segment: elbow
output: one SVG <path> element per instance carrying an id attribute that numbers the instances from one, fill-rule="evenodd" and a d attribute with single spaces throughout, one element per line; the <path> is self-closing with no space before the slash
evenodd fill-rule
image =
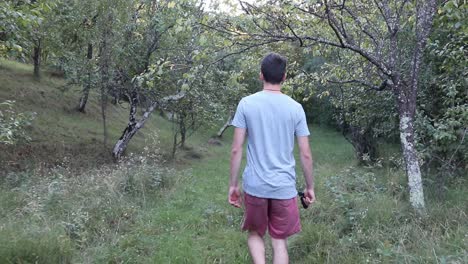
<path id="1" fill-rule="evenodd" d="M 231 155 L 234 156 L 236 156 L 242 153 L 242 147 L 233 147 L 231 151 Z"/>

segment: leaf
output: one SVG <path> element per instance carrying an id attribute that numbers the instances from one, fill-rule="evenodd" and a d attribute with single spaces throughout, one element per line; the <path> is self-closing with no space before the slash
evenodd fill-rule
<path id="1" fill-rule="evenodd" d="M 187 83 L 185 83 L 181 86 L 181 90 L 184 91 L 188 91 L 190 87 L 189 86 Z"/>
<path id="2" fill-rule="evenodd" d="M 202 35 L 199 40 L 200 45 L 202 45 L 206 44 L 207 39 L 206 38 L 204 35 Z"/>
<path id="3" fill-rule="evenodd" d="M 168 3 L 168 8 L 174 8 L 176 5 L 177 4 L 173 1 Z"/>

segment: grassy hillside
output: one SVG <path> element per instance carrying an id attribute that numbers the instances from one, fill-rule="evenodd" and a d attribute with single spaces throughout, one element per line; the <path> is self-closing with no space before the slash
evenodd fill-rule
<path id="1" fill-rule="evenodd" d="M 131 147 L 135 155 L 130 155 L 120 164 L 107 163 L 108 149 L 103 149 L 98 104 L 92 100 L 85 115 L 73 111 L 79 96 L 79 89 L 74 87 L 63 89 L 64 83 L 61 79 L 45 78 L 39 84 L 30 77 L 31 67 L 3 61 L 0 70 L 0 100 L 16 98 L 19 111 L 36 111 L 38 115 L 30 131 L 34 141 L 1 150 L 2 159 L 19 164 L 19 168 L 12 165 L 0 179 L 0 263 L 250 263 L 245 233 L 239 232 L 243 211 L 227 205 L 227 192 L 231 131 L 228 131 L 220 146 L 206 144 L 211 132 L 199 132 L 189 140 L 192 149 L 181 151 L 175 163 L 163 163 L 163 154 L 170 146 L 171 125 L 155 115 L 147 126 L 135 139 Z M 351 147 L 340 134 L 327 128 L 311 127 L 311 142 L 316 180 L 317 203 L 308 210 L 301 209 L 302 232 L 289 240 L 291 263 L 468 263 L 468 226 L 466 221 L 468 209 L 468 188 L 465 179 L 452 179 L 450 183 L 442 188 L 426 177 L 425 183 L 428 211 L 427 218 L 414 215 L 408 203 L 406 180 L 401 167 L 401 158 L 388 154 L 383 162 L 372 167 L 357 167 Z M 117 139 L 126 122 L 126 109 L 110 105 L 109 118 L 111 141 Z M 298 189 L 302 188 L 303 180 L 298 166 Z M 268 258 L 271 264 L 271 248 L 268 248 Z"/>
<path id="2" fill-rule="evenodd" d="M 39 81 L 33 79 L 31 66 L 15 62 L 0 60 L 0 102 L 7 100 L 16 100 L 15 109 L 19 112 L 33 112 L 37 114 L 32 126 L 28 128 L 27 134 L 33 139 L 29 142 L 24 142 L 14 147 L 0 146 L 0 168 L 5 168 L 21 170 L 27 167 L 31 168 L 42 165 L 52 166 L 65 161 L 71 166 L 77 168 L 94 166 L 110 162 L 111 158 L 110 153 L 113 145 L 120 136 L 128 121 L 128 107 L 125 103 L 116 105 L 108 104 L 107 118 L 109 139 L 107 146 L 103 146 L 103 126 L 97 92 L 93 90 L 86 108 L 86 113 L 81 113 L 75 110 L 82 92 L 80 87 L 69 85 L 63 79 L 51 77 L 48 73 L 43 73 L 43 78 Z M 168 152 L 171 146 L 172 125 L 155 113 L 150 119 L 142 130 L 136 134 L 129 147 L 128 152 L 141 152 L 145 146 L 154 150 Z M 157 140 L 168 144 L 157 144 Z M 193 141 L 197 142 L 196 136 Z"/>

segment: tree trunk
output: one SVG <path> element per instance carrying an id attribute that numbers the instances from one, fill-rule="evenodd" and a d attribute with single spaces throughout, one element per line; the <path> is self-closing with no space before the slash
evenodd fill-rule
<path id="1" fill-rule="evenodd" d="M 428 0 L 426 1 L 417 1 L 416 6 L 416 44 L 414 48 L 413 56 L 411 66 L 411 72 L 408 86 L 402 84 L 404 83 L 400 77 L 395 77 L 396 83 L 397 99 L 400 122 L 399 126 L 400 130 L 400 138 L 407 172 L 410 197 L 410 203 L 415 210 L 423 216 L 425 213 L 425 206 L 422 179 L 414 137 L 414 124 L 416 109 L 417 93 L 419 81 L 420 69 L 424 50 L 433 25 L 433 19 L 437 10 L 437 0 Z"/>
<path id="2" fill-rule="evenodd" d="M 85 86 L 83 90 L 83 93 L 80 99 L 79 105 L 77 109 L 80 112 L 84 113 L 87 102 L 89 96 L 89 92 L 91 88 L 91 84 L 92 80 L 91 81 L 92 76 L 91 61 L 93 57 L 93 47 L 91 43 L 88 43 L 87 57 L 88 61 L 87 76 L 87 81 Z"/>
<path id="3" fill-rule="evenodd" d="M 186 128 L 185 124 L 186 118 L 186 114 L 180 114 L 179 119 L 179 126 L 181 138 L 180 145 L 181 148 L 183 148 L 185 147 L 186 135 Z"/>
<path id="4" fill-rule="evenodd" d="M 358 160 L 361 164 L 367 164 L 371 163 L 375 161 L 377 157 L 377 151 L 374 137 L 372 135 L 371 130 L 374 122 L 372 122 L 364 128 L 354 126 L 349 124 L 345 123 L 342 127 L 342 131 L 343 135 L 348 142 L 350 142 L 354 149 L 356 156 Z"/>
<path id="5" fill-rule="evenodd" d="M 175 131 L 173 137 L 173 144 L 171 156 L 171 159 L 174 160 L 177 148 L 177 137 L 178 133 L 179 132 Z"/>
<path id="6" fill-rule="evenodd" d="M 107 97 L 105 87 L 106 86 L 102 86 L 101 89 L 101 113 L 103 125 L 103 138 L 104 136 L 103 142 L 105 148 L 107 145 L 108 132 L 107 131 L 106 113 L 107 101 Z"/>
<path id="7" fill-rule="evenodd" d="M 216 135 L 217 138 L 222 138 L 223 134 L 231 124 L 233 117 L 233 113 L 231 112 L 226 122 L 225 123 L 220 129 Z"/>
<path id="8" fill-rule="evenodd" d="M 422 180 L 420 168 L 414 137 L 414 124 L 416 109 L 416 105 L 418 82 L 419 75 L 418 74 L 420 63 L 413 61 L 412 78 L 410 86 L 403 85 L 404 82 L 401 77 L 398 75 L 394 77 L 395 83 L 396 84 L 394 88 L 398 108 L 399 118 L 399 123 L 400 141 L 406 168 L 406 172 L 408 179 L 409 197 L 410 203 L 415 210 L 421 215 L 425 215 L 425 205 Z"/>
<path id="9" fill-rule="evenodd" d="M 399 100 L 399 119 L 400 117 L 399 125 L 401 145 L 404 159 L 406 167 L 406 171 L 408 179 L 409 195 L 410 202 L 412 206 L 418 213 L 423 214 L 425 213 L 425 205 L 421 172 L 417 152 L 415 147 L 414 132 L 414 111 L 410 111 L 415 107 L 415 102 L 411 103 L 405 100 L 403 102 Z"/>
<path id="10" fill-rule="evenodd" d="M 145 121 L 143 120 L 139 122 L 136 121 L 137 107 L 138 102 L 136 92 L 133 92 L 131 96 L 130 103 L 130 108 L 129 121 L 127 126 L 123 132 L 121 136 L 115 145 L 113 149 L 113 155 L 114 159 L 119 160 L 122 155 L 126 149 L 131 139 L 135 135 L 139 128 L 139 126 L 143 126 Z"/>
<path id="11" fill-rule="evenodd" d="M 107 96 L 109 89 L 109 85 L 110 79 L 109 75 L 110 59 L 110 50 L 108 40 L 109 35 L 110 37 L 110 28 L 106 28 L 103 33 L 101 37 L 102 37 L 100 57 L 101 88 L 100 91 L 101 99 L 100 97 L 101 109 L 101 113 L 103 125 L 104 147 L 108 146 L 107 145 L 107 140 L 108 136 L 107 131 L 106 114 L 107 100 Z"/>
<path id="12" fill-rule="evenodd" d="M 39 39 L 35 41 L 34 45 L 33 54 L 34 74 L 34 76 L 36 79 L 40 79 L 40 73 L 41 55 L 41 48 L 42 50 L 41 44 L 41 40 L 39 37 Z"/>
<path id="13" fill-rule="evenodd" d="M 77 108 L 78 111 L 84 113 L 85 111 L 85 109 L 89 95 L 90 88 L 90 84 L 87 83 L 83 90 L 83 93 L 80 99 L 79 106 Z"/>
<path id="14" fill-rule="evenodd" d="M 129 118 L 129 122 L 127 126 L 123 132 L 121 136 L 115 145 L 112 152 L 115 161 L 119 160 L 126 149 L 129 143 L 132 138 L 144 125 L 153 111 L 158 107 L 163 108 L 164 104 L 170 101 L 182 99 L 186 94 L 181 93 L 163 98 L 160 102 L 153 102 L 144 113 L 142 117 L 139 121 L 136 121 L 136 117 L 138 101 L 136 92 L 132 94 L 130 112 Z"/>

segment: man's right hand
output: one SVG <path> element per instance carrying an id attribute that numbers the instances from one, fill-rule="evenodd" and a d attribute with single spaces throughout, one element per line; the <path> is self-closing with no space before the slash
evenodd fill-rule
<path id="1" fill-rule="evenodd" d="M 229 189 L 228 198 L 228 202 L 233 206 L 239 208 L 241 207 L 241 194 L 238 186 L 230 186 Z"/>
<path id="2" fill-rule="evenodd" d="M 309 205 L 315 202 L 315 193 L 313 188 L 306 188 L 304 191 L 304 198 L 305 196 L 304 202 L 308 205 Z"/>

